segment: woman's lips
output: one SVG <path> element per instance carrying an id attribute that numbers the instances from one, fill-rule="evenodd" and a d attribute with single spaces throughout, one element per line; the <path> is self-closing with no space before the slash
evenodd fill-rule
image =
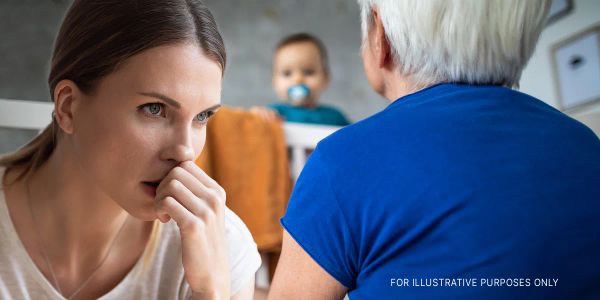
<path id="1" fill-rule="evenodd" d="M 154 198 L 156 195 L 156 190 L 159 184 L 159 182 L 142 182 L 142 186 L 145 192 L 150 196 Z"/>

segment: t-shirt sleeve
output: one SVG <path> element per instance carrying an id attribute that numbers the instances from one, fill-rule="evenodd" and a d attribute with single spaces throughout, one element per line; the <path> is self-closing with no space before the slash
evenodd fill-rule
<path id="1" fill-rule="evenodd" d="M 357 271 L 357 248 L 346 218 L 341 208 L 332 185 L 333 180 L 328 173 L 329 166 L 323 157 L 318 147 L 311 155 L 296 184 L 285 215 L 281 220 L 281 224 L 300 246 L 327 272 L 347 288 L 354 289 Z"/>
<path id="2" fill-rule="evenodd" d="M 351 124 L 342 112 L 336 108 L 332 107 L 328 107 L 329 111 L 329 117 L 331 118 L 330 123 L 331 121 L 333 125 L 340 126 L 345 126 Z"/>
<path id="3" fill-rule="evenodd" d="M 340 126 L 345 126 L 350 124 L 350 123 L 343 113 L 337 111 L 338 117 L 338 121 Z"/>
<path id="4" fill-rule="evenodd" d="M 271 109 L 277 112 L 279 115 L 283 115 L 285 112 L 283 110 L 283 106 L 279 103 L 271 103 L 272 104 L 268 104 L 266 107 Z"/>
<path id="5" fill-rule="evenodd" d="M 227 208 L 225 217 L 226 227 L 226 232 L 229 248 L 229 255 L 231 283 L 230 290 L 233 296 L 254 277 L 261 264 L 261 259 L 257 249 L 257 246 L 252 237 L 248 229 L 241 219 L 233 212 Z"/>

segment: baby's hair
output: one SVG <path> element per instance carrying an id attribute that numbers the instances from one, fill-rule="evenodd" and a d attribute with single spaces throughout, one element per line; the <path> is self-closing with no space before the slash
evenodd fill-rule
<path id="1" fill-rule="evenodd" d="M 327 77 L 330 74 L 329 69 L 329 65 L 327 52 L 325 47 L 322 41 L 316 37 L 312 35 L 307 33 L 301 32 L 302 33 L 297 33 L 287 36 L 280 40 L 275 49 L 274 53 L 276 53 L 282 48 L 291 44 L 299 43 L 304 42 L 310 42 L 314 44 L 317 48 L 319 52 L 324 72 Z"/>

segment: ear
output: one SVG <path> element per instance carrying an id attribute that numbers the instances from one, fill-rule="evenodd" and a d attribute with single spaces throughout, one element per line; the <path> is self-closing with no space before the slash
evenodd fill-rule
<path id="1" fill-rule="evenodd" d="M 387 39 L 384 27 L 379 15 L 378 9 L 375 5 L 372 10 L 372 19 L 373 21 L 371 31 L 370 29 L 371 40 L 373 47 L 374 54 L 377 61 L 379 67 L 390 70 L 393 69 L 393 58 L 392 54 L 391 47 Z"/>
<path id="2" fill-rule="evenodd" d="M 74 115 L 80 102 L 82 93 L 74 82 L 70 80 L 61 80 L 56 86 L 54 90 L 54 109 L 56 121 L 63 131 L 68 134 L 73 134 L 73 123 Z"/>

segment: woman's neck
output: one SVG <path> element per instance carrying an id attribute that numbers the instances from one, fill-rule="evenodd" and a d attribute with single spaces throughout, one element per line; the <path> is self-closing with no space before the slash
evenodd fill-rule
<path id="1" fill-rule="evenodd" d="M 66 265 L 77 266 L 82 260 L 89 261 L 96 261 L 101 259 L 108 250 L 113 239 L 124 223 L 129 214 L 98 188 L 93 182 L 89 182 L 88 176 L 84 172 L 74 161 L 59 151 L 55 151 L 51 156 L 32 176 L 25 180 L 26 197 L 31 207 L 32 216 L 35 221 L 34 226 L 38 236 L 43 237 L 46 251 L 50 257 L 56 257 L 61 252 L 60 257 Z"/>

